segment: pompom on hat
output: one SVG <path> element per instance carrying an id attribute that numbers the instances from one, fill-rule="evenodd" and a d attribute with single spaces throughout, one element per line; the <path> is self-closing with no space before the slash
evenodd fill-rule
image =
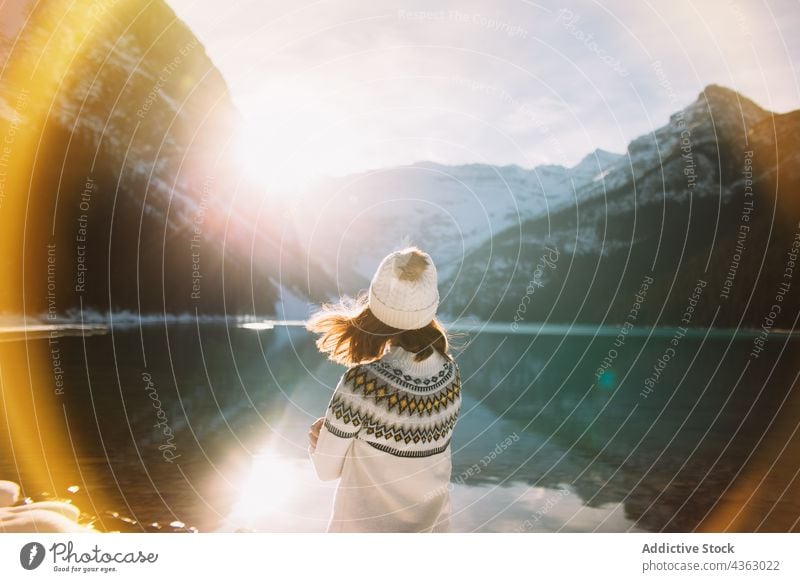
<path id="1" fill-rule="evenodd" d="M 439 301 L 437 282 L 437 270 L 430 255 L 413 246 L 390 253 L 382 260 L 370 284 L 368 296 L 368 305 L 373 314 L 382 322 L 395 328 L 406 330 L 422 328 L 429 324 L 435 317 Z"/>

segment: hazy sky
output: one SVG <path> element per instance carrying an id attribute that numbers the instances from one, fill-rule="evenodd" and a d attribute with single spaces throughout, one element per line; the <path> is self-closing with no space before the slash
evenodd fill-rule
<path id="1" fill-rule="evenodd" d="M 516 0 L 390 2 L 386 1 L 293 1 L 237 0 L 226 2 L 168 0 L 179 16 L 189 24 L 221 70 L 251 131 L 242 142 L 258 166 L 271 168 L 289 181 L 299 180 L 314 172 L 339 174 L 427 159 L 450 164 L 476 162 L 533 166 L 545 163 L 573 164 L 597 147 L 622 153 L 631 139 L 665 123 L 670 113 L 694 100 L 703 87 L 712 82 L 735 88 L 764 106 L 780 111 L 800 108 L 800 83 L 791 63 L 800 57 L 800 4 L 796 1 L 707 0 L 583 2 L 531 2 Z"/>

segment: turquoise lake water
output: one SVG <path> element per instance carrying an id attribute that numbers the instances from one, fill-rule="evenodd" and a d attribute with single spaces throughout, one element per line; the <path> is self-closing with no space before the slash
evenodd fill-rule
<path id="1" fill-rule="evenodd" d="M 800 417 L 800 400 L 795 397 L 800 345 L 796 336 L 775 332 L 758 358 L 750 357 L 756 332 L 692 330 L 675 341 L 676 329 L 636 330 L 621 339 L 616 328 L 527 325 L 512 333 L 507 324 L 462 327 L 453 347 L 463 378 L 463 411 L 453 439 L 452 522 L 456 531 L 692 531 L 740 493 L 742 483 L 766 482 L 747 503 L 747 511 L 763 531 L 797 529 L 800 512 L 797 488 L 781 485 L 782 474 L 800 469 L 800 455 L 780 458 L 781 475 L 768 468 L 782 447 L 795 447 L 790 429 Z M 300 327 L 205 323 L 97 328 L 84 337 L 69 329 L 57 340 L 64 368 L 65 390 L 60 397 L 77 457 L 59 463 L 50 483 L 66 488 L 83 474 L 83 509 L 114 510 L 141 523 L 180 521 L 203 530 L 324 531 L 336 483 L 317 482 L 306 454 L 306 428 L 323 413 L 342 368 L 326 361 L 316 350 L 311 336 Z M 2 458 L 0 478 L 22 480 L 31 490 L 48 487 Z M 27 342 L 46 341 L 48 330 L 29 331 Z M 18 330 L 6 330 L 3 341 L 25 341 Z M 33 387 L 42 398 L 53 397 L 50 385 Z M 169 439 L 153 425 L 160 422 L 175 435 Z"/>

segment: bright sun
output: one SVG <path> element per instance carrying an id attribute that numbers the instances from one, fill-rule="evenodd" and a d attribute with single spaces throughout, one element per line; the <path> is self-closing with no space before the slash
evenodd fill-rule
<path id="1" fill-rule="evenodd" d="M 375 144 L 374 136 L 370 137 L 370 123 L 360 119 L 348 117 L 336 106 L 308 98 L 308 92 L 293 92 L 285 88 L 266 87 L 256 96 L 236 101 L 245 119 L 237 132 L 236 155 L 248 180 L 262 187 L 266 192 L 289 193 L 300 193 L 321 176 L 341 176 L 358 172 L 375 165 L 387 144 Z"/>
<path id="2" fill-rule="evenodd" d="M 314 165 L 300 155 L 301 152 L 293 152 L 290 147 L 280 147 L 281 136 L 252 124 L 249 124 L 238 129 L 236 144 L 236 158 L 240 164 L 243 177 L 246 181 L 259 187 L 266 193 L 279 194 L 289 194 L 304 190 L 313 182 L 317 175 Z"/>

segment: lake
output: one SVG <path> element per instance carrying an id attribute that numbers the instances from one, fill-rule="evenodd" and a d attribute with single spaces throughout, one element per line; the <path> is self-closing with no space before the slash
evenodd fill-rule
<path id="1" fill-rule="evenodd" d="M 677 336 L 671 328 L 630 334 L 620 343 L 616 330 L 566 326 L 511 329 L 505 324 L 462 332 L 453 344 L 463 381 L 462 413 L 453 438 L 452 521 L 455 531 L 541 532 L 580 531 L 798 531 L 800 518 L 800 396 L 797 389 L 799 340 L 789 334 L 772 333 L 759 357 L 752 357 L 754 333 L 696 330 Z M 0 478 L 21 481 L 27 495 L 68 497 L 97 519 L 98 529 L 121 529 L 110 511 L 127 518 L 122 529 L 152 531 L 177 521 L 204 531 L 324 531 L 336 483 L 317 481 L 306 453 L 308 424 L 323 414 L 342 368 L 323 359 L 302 327 L 190 322 L 63 331 L 51 339 L 47 329 L 20 335 L 20 330 L 6 330 L 3 345 L 30 360 L 32 353 L 48 371 L 34 376 L 31 387 L 3 385 L 6 411 L 15 412 L 12 398 L 31 398 L 38 410 L 50 406 L 52 420 L 5 418 L 2 454 Z"/>

